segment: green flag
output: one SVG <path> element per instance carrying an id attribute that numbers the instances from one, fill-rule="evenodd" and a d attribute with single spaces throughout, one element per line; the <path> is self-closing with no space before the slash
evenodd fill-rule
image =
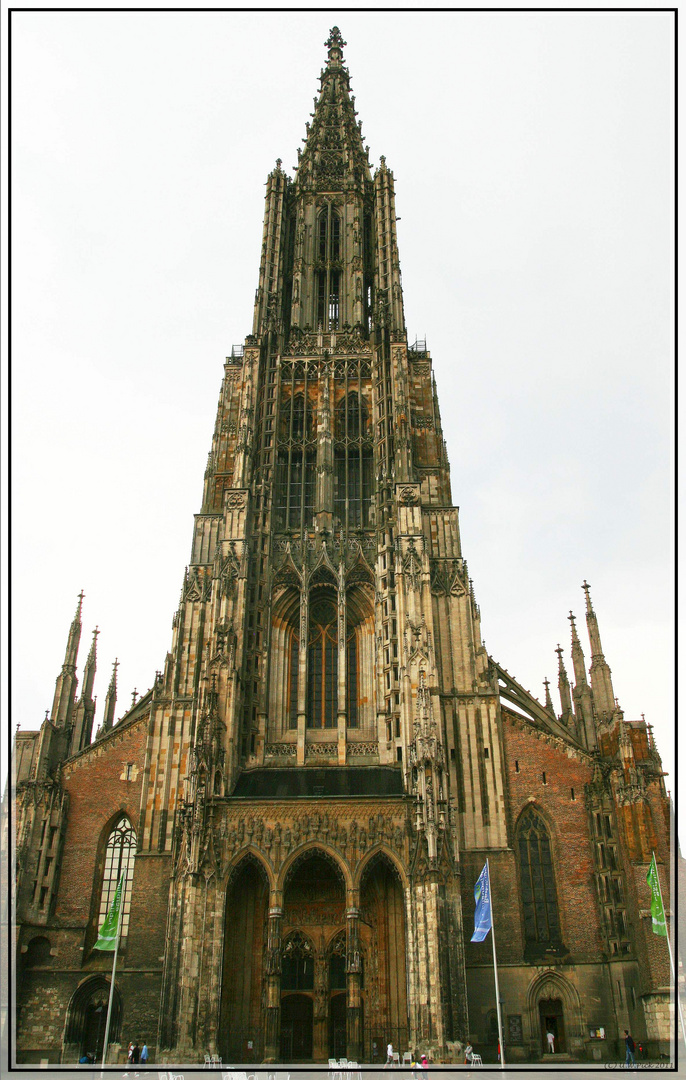
<path id="1" fill-rule="evenodd" d="M 115 951 L 118 933 L 120 912 L 122 897 L 122 892 L 125 878 L 123 874 L 118 883 L 112 903 L 101 928 L 96 942 L 94 948 L 101 951 Z"/>
<path id="2" fill-rule="evenodd" d="M 667 930 L 664 909 L 662 901 L 656 862 L 654 852 L 653 853 L 650 868 L 647 875 L 647 881 L 651 889 L 651 905 L 652 927 L 653 933 L 662 936 L 667 937 Z"/>

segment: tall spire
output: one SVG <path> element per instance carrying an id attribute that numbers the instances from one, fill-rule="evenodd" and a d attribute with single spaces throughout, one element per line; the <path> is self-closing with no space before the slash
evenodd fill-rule
<path id="1" fill-rule="evenodd" d="M 114 715 L 117 698 L 117 669 L 119 665 L 118 659 L 115 658 L 113 665 L 112 675 L 105 700 L 104 715 L 102 723 L 97 734 L 98 738 L 102 737 L 105 733 L 112 729 L 114 722 Z"/>
<path id="2" fill-rule="evenodd" d="M 84 669 L 82 690 L 76 709 L 70 745 L 70 753 L 77 753 L 91 742 L 92 727 L 95 711 L 95 701 L 93 697 L 93 688 L 97 665 L 97 638 L 99 631 L 97 626 L 94 631 L 91 645 Z"/>
<path id="3" fill-rule="evenodd" d="M 560 695 L 562 715 L 563 721 L 568 725 L 573 723 L 573 714 L 570 685 L 563 660 L 563 651 L 559 642 L 555 651 L 558 656 L 558 686 Z"/>
<path id="4" fill-rule="evenodd" d="M 588 684 L 583 651 L 576 629 L 574 614 L 571 610 L 568 617 L 571 625 L 572 643 L 571 648 L 575 679 L 575 684 L 573 694 L 579 731 L 583 731 L 586 744 L 589 750 L 596 747 L 596 736 L 591 689 Z"/>
<path id="5" fill-rule="evenodd" d="M 76 667 L 82 626 L 81 621 L 82 603 L 84 596 L 82 589 L 78 597 L 76 611 L 70 627 L 63 666 L 61 671 L 57 678 L 51 714 L 51 722 L 57 727 L 65 727 L 71 722 L 75 705 L 78 681 L 76 675 Z"/>
<path id="6" fill-rule="evenodd" d="M 586 619 L 591 648 L 591 660 L 590 671 L 592 691 L 596 712 L 600 718 L 609 719 L 616 711 L 616 707 L 610 669 L 604 657 L 602 649 L 596 614 L 593 609 L 590 594 L 590 586 L 585 579 L 582 588 L 585 593 L 586 605 Z"/>
<path id="7" fill-rule="evenodd" d="M 350 75 L 343 63 L 343 48 L 346 44 L 337 26 L 333 27 L 325 44 L 328 50 L 328 61 L 320 77 L 321 82 L 319 95 L 316 99 L 312 122 L 306 125 L 305 146 L 299 158 L 296 179 L 296 189 L 314 187 L 335 191 L 361 186 L 371 179 L 367 153 L 363 145 L 361 124 L 357 122 L 353 98 L 350 94 Z"/>
<path id="8" fill-rule="evenodd" d="M 545 707 L 549 713 L 553 716 L 555 715 L 552 699 L 550 693 L 550 683 L 546 676 L 543 682 L 545 689 Z"/>

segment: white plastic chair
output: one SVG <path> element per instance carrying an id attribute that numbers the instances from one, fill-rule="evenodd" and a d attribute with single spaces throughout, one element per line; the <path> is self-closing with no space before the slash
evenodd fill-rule
<path id="1" fill-rule="evenodd" d="M 412 1053 L 409 1051 L 405 1051 L 402 1057 L 402 1061 L 403 1067 L 411 1065 L 412 1061 Z"/>
<path id="2" fill-rule="evenodd" d="M 209 1053 L 204 1053 L 204 1061 L 203 1068 L 205 1069 L 210 1068 L 212 1063 L 211 1061 L 211 1057 Z"/>
<path id="3" fill-rule="evenodd" d="M 473 1053 L 471 1063 L 474 1066 L 479 1067 L 483 1066 L 482 1058 L 480 1054 Z"/>
<path id="4" fill-rule="evenodd" d="M 400 1067 L 400 1054 L 398 1051 L 394 1051 L 392 1055 L 392 1066 Z"/>
<path id="5" fill-rule="evenodd" d="M 222 1060 L 220 1055 L 212 1054 L 210 1061 L 210 1067 L 216 1067 L 222 1065 Z"/>
<path id="6" fill-rule="evenodd" d="M 336 1058 L 329 1058 L 328 1060 L 329 1076 L 330 1080 L 342 1080 L 342 1075 L 339 1063 Z"/>

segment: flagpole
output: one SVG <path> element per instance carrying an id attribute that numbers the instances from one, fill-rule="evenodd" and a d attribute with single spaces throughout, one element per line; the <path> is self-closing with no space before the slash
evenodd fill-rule
<path id="1" fill-rule="evenodd" d="M 679 994 L 678 979 L 675 970 L 674 960 L 670 942 L 670 935 L 667 927 L 666 914 L 664 914 L 665 930 L 665 936 L 667 944 L 674 990 L 678 1011 L 683 1040 L 686 1047 L 686 1030 Z M 655 866 L 656 877 L 661 906 L 663 913 L 665 912 L 661 886 L 654 850 L 651 853 L 651 864 Z"/>
<path id="2" fill-rule="evenodd" d="M 122 919 L 126 888 L 126 864 L 124 868 L 123 882 L 117 924 L 117 934 L 114 954 L 109 998 L 103 1050 L 102 1067 L 106 1065 L 106 1060 L 109 1036 L 115 981 L 115 976 L 121 932 Z"/>
<path id="3" fill-rule="evenodd" d="M 489 903 L 491 911 L 491 928 L 493 955 L 495 984 L 496 1004 L 499 1044 L 500 1046 L 500 1066 L 503 1070 L 505 1066 L 504 1057 L 504 1045 L 500 1004 L 495 937 L 490 872 L 489 861 L 487 857 L 487 872 L 489 884 Z"/>

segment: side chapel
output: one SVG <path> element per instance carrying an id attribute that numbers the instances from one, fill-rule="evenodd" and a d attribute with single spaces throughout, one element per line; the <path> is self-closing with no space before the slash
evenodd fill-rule
<path id="1" fill-rule="evenodd" d="M 460 541 L 432 362 L 424 342 L 407 343 L 396 229 L 394 178 L 383 157 L 372 172 L 343 59 L 344 40 L 333 27 L 319 92 L 293 178 L 277 162 L 267 181 L 263 239 L 252 331 L 226 361 L 199 511 L 166 660 L 152 687 L 116 720 L 117 663 L 95 735 L 96 630 L 79 685 L 76 675 L 84 595 L 80 595 L 50 711 L 38 730 L 16 734 L 13 795 L 16 832 L 16 1061 L 75 1062 L 84 1051 L 101 1054 L 112 957 L 93 948 L 120 874 L 128 871 L 109 1060 L 123 1060 L 123 1042 L 145 1038 L 155 1062 L 199 1062 L 207 1052 L 233 1062 L 382 1061 L 387 1042 L 448 1062 L 467 1039 L 494 1062 L 496 1033 L 491 943 L 472 944 L 475 880 L 489 858 L 508 1061 L 542 1059 L 552 1029 L 559 1054 L 573 1060 L 615 1060 L 625 1026 L 654 1055 L 667 1050 L 672 1025 L 666 941 L 652 935 L 646 873 L 654 849 L 669 913 L 669 807 L 659 753 L 644 719 L 626 719 L 617 701 L 589 587 L 582 585 L 591 665 L 570 612 L 571 665 L 558 645 L 559 705 L 534 698 L 483 646 L 479 610 Z"/>

